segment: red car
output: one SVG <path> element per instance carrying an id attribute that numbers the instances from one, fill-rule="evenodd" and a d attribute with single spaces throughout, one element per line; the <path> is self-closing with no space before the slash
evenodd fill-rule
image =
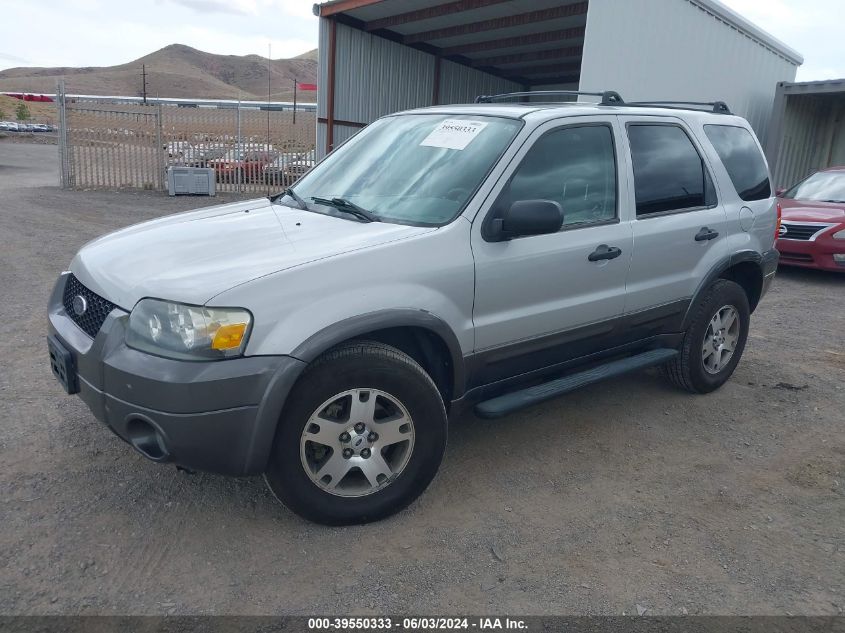
<path id="1" fill-rule="evenodd" d="M 778 194 L 783 214 L 776 247 L 780 253 L 780 263 L 784 264 L 832 271 L 845 272 L 845 165 L 818 171 L 786 191 Z"/>

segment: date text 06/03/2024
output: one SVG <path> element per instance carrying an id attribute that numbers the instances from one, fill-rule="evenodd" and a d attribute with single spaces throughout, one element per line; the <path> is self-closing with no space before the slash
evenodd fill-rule
<path id="1" fill-rule="evenodd" d="M 495 617 L 480 617 L 476 618 L 458 617 L 453 618 L 445 617 L 407 617 L 403 618 L 377 617 L 333 617 L 321 618 L 309 618 L 308 623 L 309 630 L 387 630 L 394 629 L 411 631 L 430 630 L 528 630 L 527 624 L 524 620 L 518 619 Z"/>

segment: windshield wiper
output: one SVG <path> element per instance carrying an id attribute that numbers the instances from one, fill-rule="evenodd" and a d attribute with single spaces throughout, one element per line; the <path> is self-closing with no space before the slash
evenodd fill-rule
<path id="1" fill-rule="evenodd" d="M 830 203 L 845 203 L 845 200 L 837 200 L 831 199 L 829 200 L 822 200 L 823 202 Z"/>
<path id="2" fill-rule="evenodd" d="M 271 202 L 275 202 L 283 196 L 287 196 L 291 198 L 296 202 L 298 207 L 303 210 L 309 210 L 306 201 L 293 190 L 292 188 L 288 187 L 278 194 L 270 197 Z"/>
<path id="3" fill-rule="evenodd" d="M 377 222 L 381 220 L 378 217 L 369 211 L 343 198 L 336 197 L 332 198 L 311 197 L 312 201 L 320 205 L 331 207 L 354 216 L 366 222 Z"/>

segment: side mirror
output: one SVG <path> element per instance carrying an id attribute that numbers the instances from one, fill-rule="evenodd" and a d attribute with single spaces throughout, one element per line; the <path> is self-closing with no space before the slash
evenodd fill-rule
<path id="1" fill-rule="evenodd" d="M 538 200 L 524 200 L 514 202 L 501 218 L 494 219 L 492 227 L 492 237 L 497 241 L 509 240 L 515 237 L 556 233 L 562 228 L 564 214 L 560 204 L 550 200 L 536 199 Z"/>
<path id="2" fill-rule="evenodd" d="M 782 195 L 786 192 L 786 188 L 782 187 L 776 188 L 775 195 L 777 197 L 782 197 Z"/>

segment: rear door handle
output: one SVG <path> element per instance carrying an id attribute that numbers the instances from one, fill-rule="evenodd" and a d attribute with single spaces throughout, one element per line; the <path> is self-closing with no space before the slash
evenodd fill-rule
<path id="1" fill-rule="evenodd" d="M 621 248 L 609 246 L 605 244 L 600 245 L 588 256 L 588 260 L 592 262 L 603 260 L 610 260 L 620 256 L 622 253 Z"/>
<path id="2" fill-rule="evenodd" d="M 714 239 L 720 234 L 706 226 L 701 228 L 695 237 L 695 241 L 706 241 Z"/>

